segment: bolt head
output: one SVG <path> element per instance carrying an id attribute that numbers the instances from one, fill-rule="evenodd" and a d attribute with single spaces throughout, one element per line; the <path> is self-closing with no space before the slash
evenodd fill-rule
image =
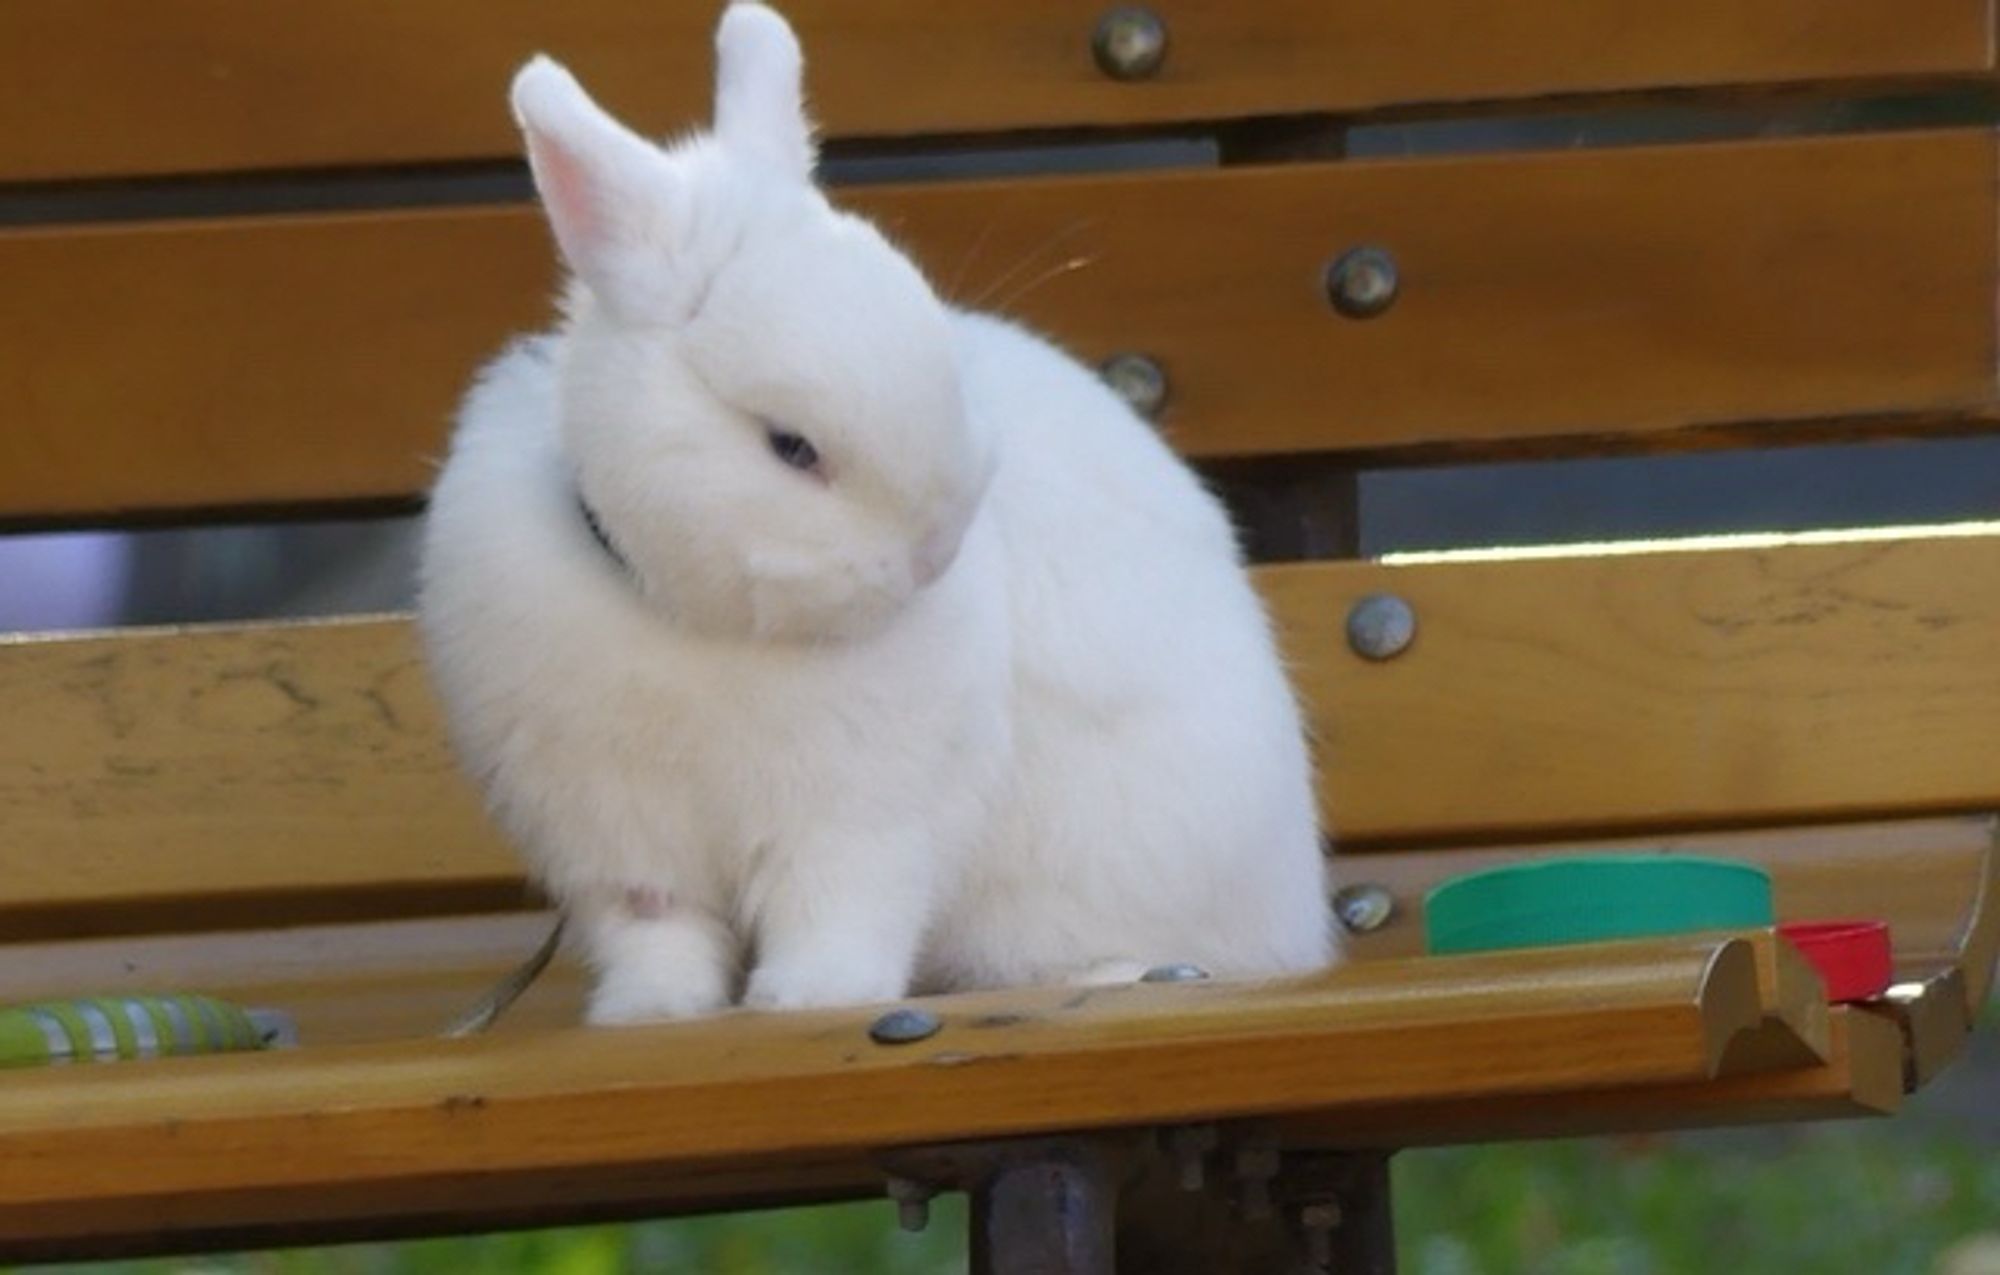
<path id="1" fill-rule="evenodd" d="M 879 1044 L 899 1044 L 912 1043 L 926 1039 L 936 1034 L 942 1026 L 936 1016 L 928 1011 L 906 1007 L 890 1011 L 877 1018 L 869 1029 L 870 1038 Z"/>
<path id="2" fill-rule="evenodd" d="M 1334 896 L 1333 905 L 1336 917 L 1347 931 L 1354 934 L 1364 934 L 1373 932 L 1389 921 L 1396 911 L 1394 897 L 1389 890 L 1379 884 L 1365 883 L 1342 888 Z"/>
<path id="3" fill-rule="evenodd" d="M 1097 65 L 1104 74 L 1118 80 L 1133 81 L 1149 78 L 1157 73 L 1167 56 L 1168 36 L 1164 23 L 1152 10 L 1143 6 L 1129 5 L 1112 8 L 1099 19 L 1092 36 L 1092 53 Z"/>
<path id="4" fill-rule="evenodd" d="M 1416 620 L 1413 610 L 1405 600 L 1389 593 L 1365 596 L 1356 602 L 1348 615 L 1346 627 L 1349 645 L 1356 654 L 1371 661 L 1385 661 L 1398 656 L 1410 646 L 1416 634 Z"/>
<path id="5" fill-rule="evenodd" d="M 1394 259 L 1385 249 L 1370 245 L 1362 245 L 1345 252 L 1326 269 L 1325 286 L 1329 300 L 1337 312 L 1351 319 L 1373 318 L 1387 311 L 1398 297 L 1400 285 L 1398 268 Z"/>
<path id="6" fill-rule="evenodd" d="M 1120 353 L 1109 358 L 1100 365 L 1099 372 L 1105 383 L 1136 412 L 1148 420 L 1157 420 L 1168 398 L 1168 384 L 1163 370 L 1155 360 L 1142 354 Z"/>
<path id="7" fill-rule="evenodd" d="M 927 1184 L 903 1178 L 891 1178 L 888 1184 L 888 1194 L 897 1206 L 899 1227 L 906 1232 L 917 1233 L 927 1230 L 930 1214 L 930 1202 L 937 1193 L 935 1189 Z"/>

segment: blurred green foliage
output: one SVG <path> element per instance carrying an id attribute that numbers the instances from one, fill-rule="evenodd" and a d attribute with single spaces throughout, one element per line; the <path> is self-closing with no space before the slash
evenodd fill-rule
<path id="1" fill-rule="evenodd" d="M 2000 1157 L 1971 1139 L 1905 1137 L 1879 1125 L 1853 1124 L 1747 1135 L 1668 1140 L 1656 1143 L 1570 1142 L 1408 1153 L 1399 1158 L 1396 1181 L 1403 1269 L 1423 1275 L 1931 1275 L 1953 1249 L 1983 1235 L 2000 1235 Z"/>

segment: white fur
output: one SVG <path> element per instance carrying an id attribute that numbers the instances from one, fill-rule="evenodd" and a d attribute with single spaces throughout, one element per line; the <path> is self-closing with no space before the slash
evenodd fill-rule
<path id="1" fill-rule="evenodd" d="M 1191 961 L 1223 977 L 1319 967 L 1335 957 L 1301 721 L 1222 510 L 1150 430 L 1078 363 L 1009 322 L 946 308 L 914 268 L 867 224 L 831 208 L 814 187 L 797 43 L 775 12 L 739 2 L 720 25 L 718 131 L 661 151 L 603 115 L 559 66 L 537 59 L 517 77 L 514 100 L 557 240 L 575 276 L 559 333 L 519 343 L 486 370 L 468 397 L 426 528 L 420 621 L 457 750 L 537 873 L 572 914 L 599 974 L 591 1018 L 617 1022 L 708 1012 L 738 999 L 765 1008 L 875 1002 L 918 990 L 1125 977 L 1150 964 Z M 812 474 L 780 463 L 766 435 L 773 427 L 807 437 L 824 459 Z M 603 552 L 578 511 L 580 490 L 625 562 Z"/>

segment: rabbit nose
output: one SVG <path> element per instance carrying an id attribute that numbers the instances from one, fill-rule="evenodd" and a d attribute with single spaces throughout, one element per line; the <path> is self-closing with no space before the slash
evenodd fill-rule
<path id="1" fill-rule="evenodd" d="M 961 540 L 961 535 L 956 527 L 944 527 L 931 532 L 916 547 L 912 560 L 912 571 L 917 587 L 926 587 L 942 575 L 955 559 Z"/>

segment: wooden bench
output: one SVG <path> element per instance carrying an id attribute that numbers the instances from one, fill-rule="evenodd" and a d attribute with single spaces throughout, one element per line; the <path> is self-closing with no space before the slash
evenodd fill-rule
<path id="1" fill-rule="evenodd" d="M 868 1036 L 875 1013 L 733 1014 L 685 1025 L 589 1032 L 577 970 L 560 963 L 489 1036 L 435 1039 L 435 1033 L 546 931 L 514 861 L 457 777 L 406 621 L 398 617 L 0 640 L 0 1003 L 119 990 L 199 990 L 291 1011 L 305 1044 L 294 1051 L 12 1072 L 0 1087 L 0 1261 L 398 1235 L 809 1201 L 939 1185 L 975 1190 L 981 1270 L 1104 1270 L 1112 1170 L 1172 1177 L 1202 1162 L 1210 1184 L 1179 1211 L 1226 1214 L 1216 1178 L 1270 1179 L 1278 1220 L 1179 1245 L 1189 1269 L 1227 1270 L 1302 1221 L 1330 1238 L 1346 1270 L 1389 1270 L 1384 1153 L 1404 1145 L 1892 1112 L 1960 1049 L 2000 952 L 2000 528 L 1361 561 L 1354 474 L 1371 466 L 1963 433 L 1995 422 L 2000 151 L 1985 127 L 1362 161 L 1342 158 L 1357 125 L 1437 113 L 1505 116 L 1709 104 L 1748 116 L 1781 105 L 1933 94 L 1991 83 L 1991 0 L 1163 5 L 1165 61 L 1151 70 L 1093 42 L 1100 12 L 1053 0 L 952 7 L 902 0 L 791 4 L 829 141 L 829 169 L 956 297 L 997 300 L 1142 390 L 1165 385 L 1159 425 L 1231 496 L 1322 744 L 1353 961 L 1318 978 L 1023 991 L 928 1003 L 943 1030 L 916 1045 L 881 1046 Z M 38 125 L 0 130 L 0 514 L 15 529 L 305 516 L 412 508 L 469 370 L 508 334 L 547 320 L 553 254 L 533 213 L 501 94 L 512 66 L 547 47 L 580 71 L 611 109 L 662 130 L 706 115 L 708 7 L 81 0 L 0 11 L 0 73 Z M 1899 983 L 1886 1000 L 1829 1009 L 1797 953 L 1765 931 L 1446 959 L 1421 955 L 1425 891 L 1475 865 L 1621 844 L 1732 855 L 1772 872 L 1784 918 L 1886 917 L 1895 928 Z M 913 154 L 1069 153 L 1080 144 L 1169 158 L 1168 166 L 1121 172 L 880 184 L 860 179 Z M 1364 599 L 1399 598 L 1416 638 L 1362 658 L 1348 620 Z M 1388 308 L 1354 317 L 1384 298 L 1329 267 L 1372 247 L 1394 265 Z M 1093 1206 L 1042 1227 L 1053 1182 Z M 1126 1234 L 1125 1266 L 1140 1269 L 1158 1220 Z"/>

